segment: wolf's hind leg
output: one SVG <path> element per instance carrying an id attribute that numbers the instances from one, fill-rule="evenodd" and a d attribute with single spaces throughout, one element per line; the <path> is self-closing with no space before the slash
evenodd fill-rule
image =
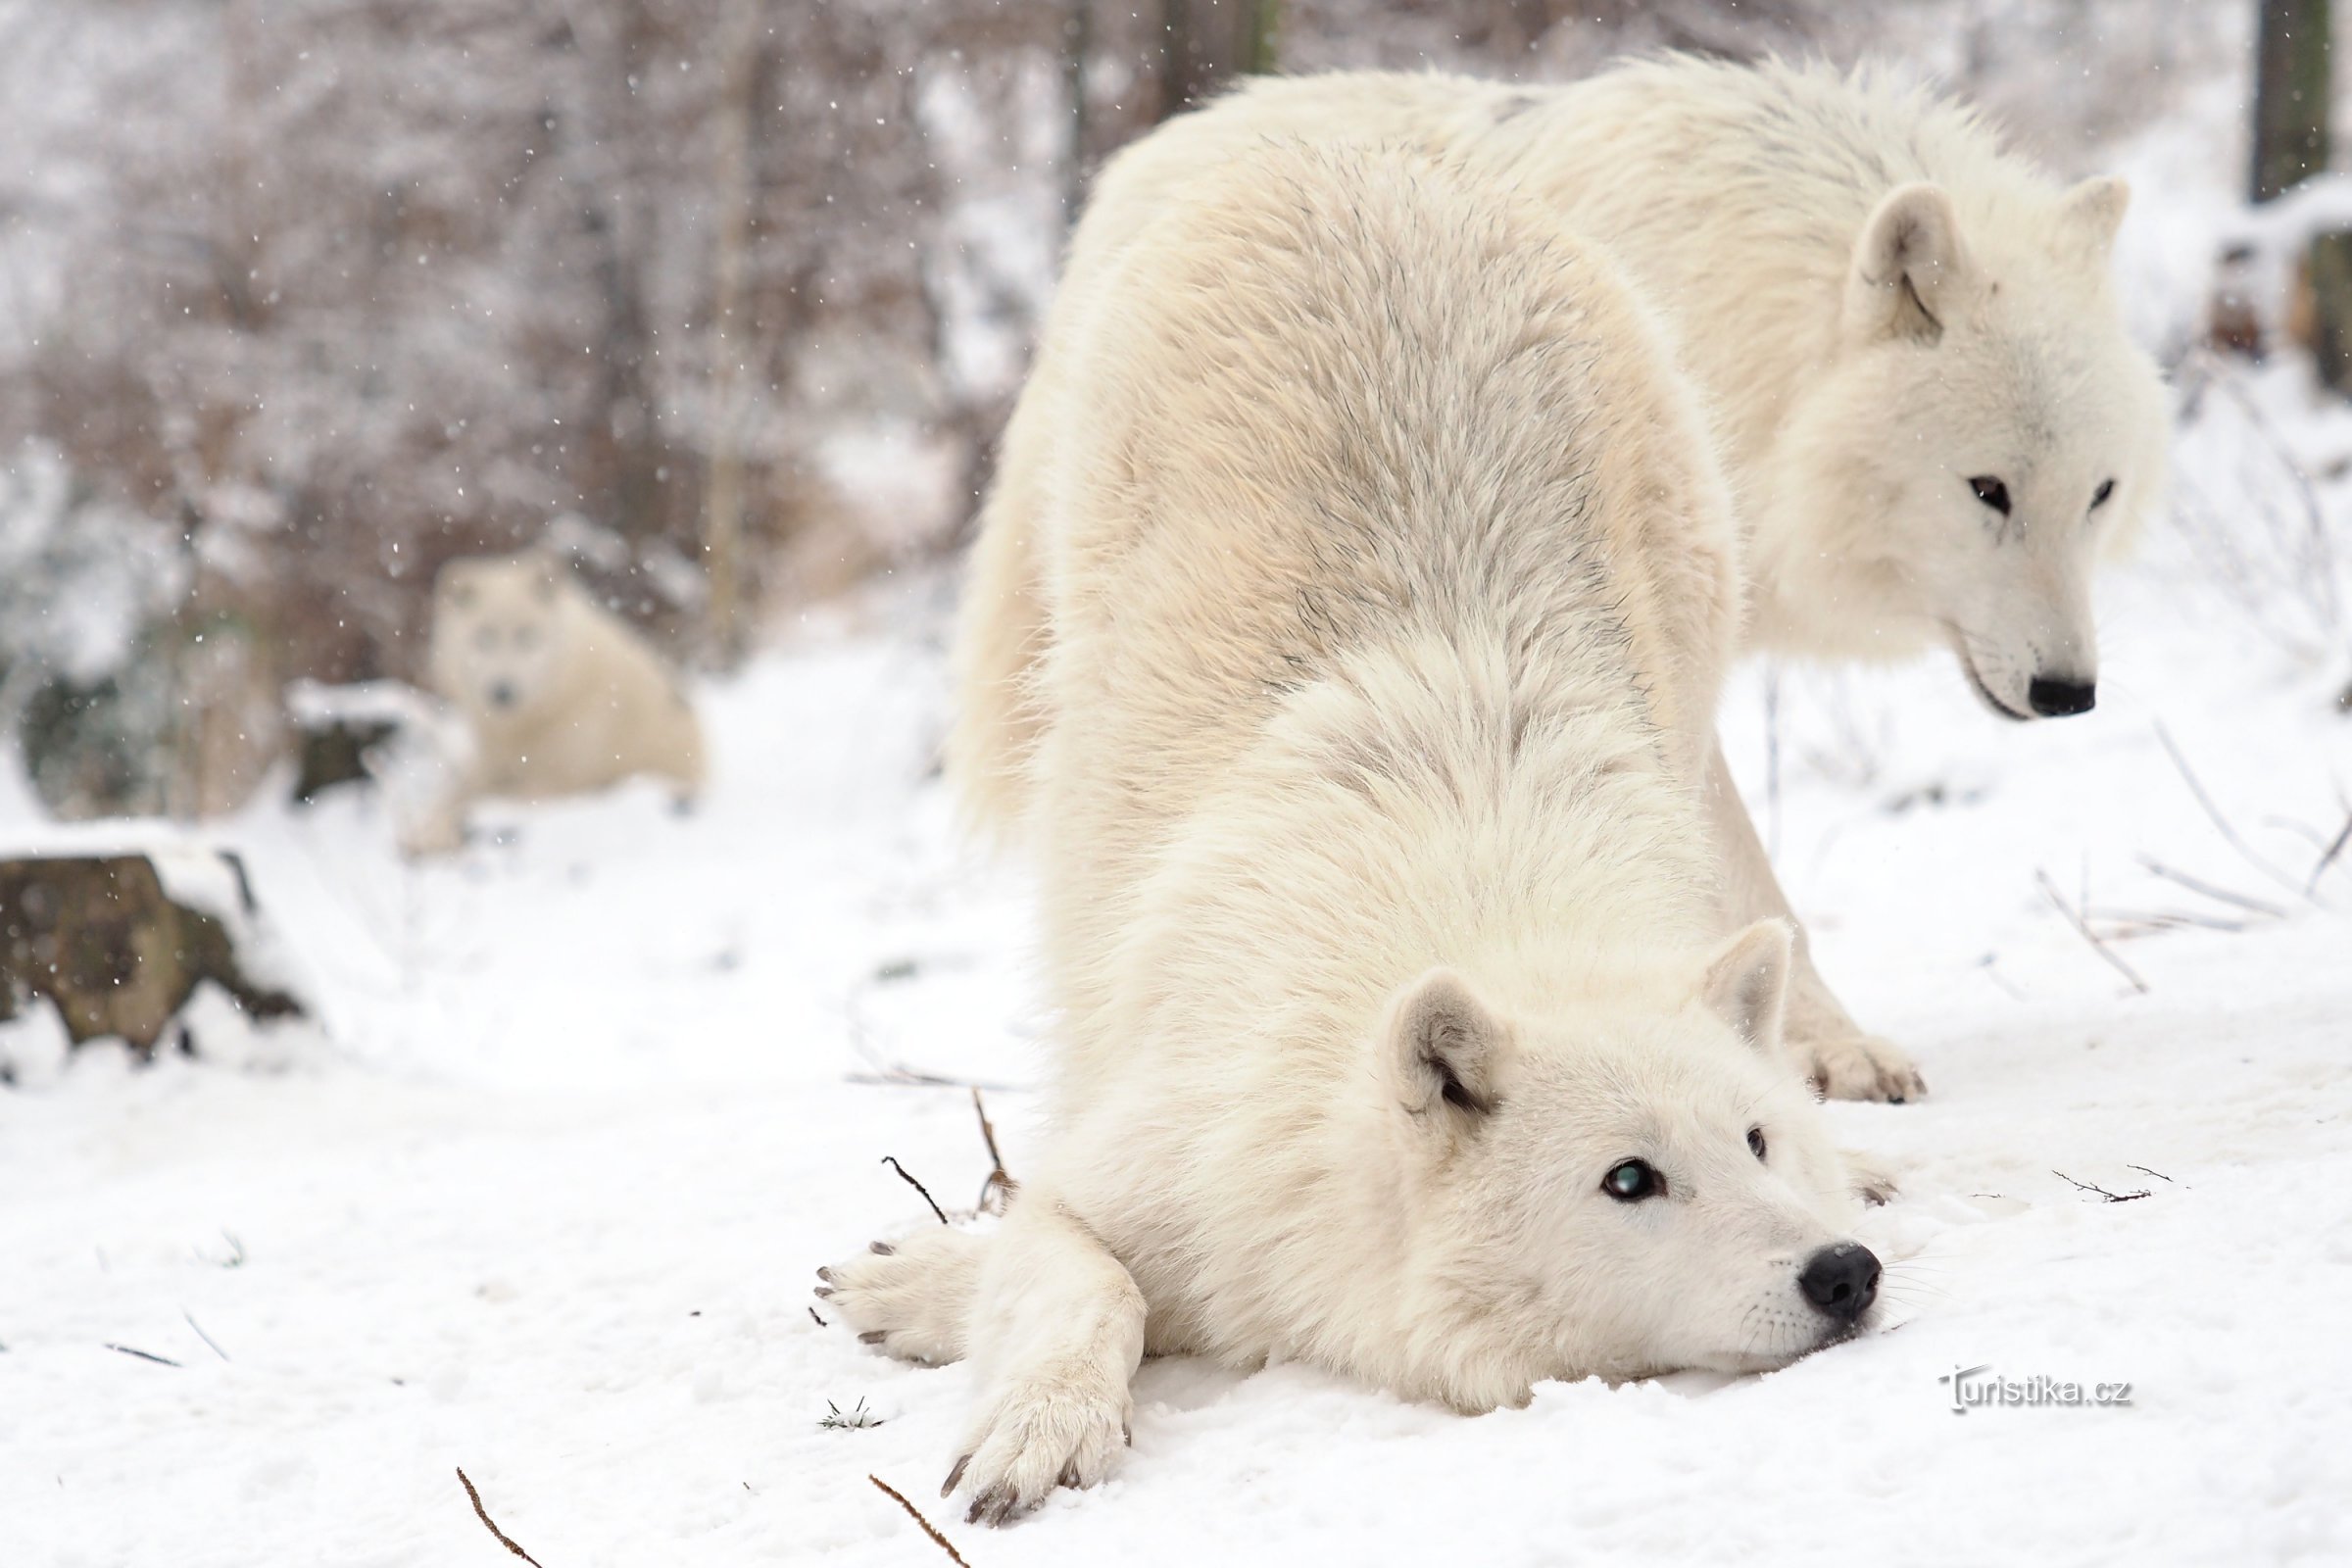
<path id="1" fill-rule="evenodd" d="M 965 1355 L 967 1320 L 985 1253 L 993 1239 L 942 1226 L 919 1231 L 894 1242 L 873 1244 L 869 1251 L 820 1269 L 818 1294 L 862 1340 L 901 1359 L 935 1365 L 956 1361 Z"/>
<path id="2" fill-rule="evenodd" d="M 1126 1443 L 1132 1414 L 1130 1380 L 1142 1358 L 1147 1307 L 1134 1280 L 1101 1241 L 1047 1192 L 1024 1186 L 989 1244 L 968 1321 L 968 1348 L 978 1390 L 976 1412 L 942 1494 L 963 1487 L 971 1499 L 967 1520 L 997 1524 L 1041 1502 L 1058 1485 L 1088 1488 L 1103 1477 Z"/>

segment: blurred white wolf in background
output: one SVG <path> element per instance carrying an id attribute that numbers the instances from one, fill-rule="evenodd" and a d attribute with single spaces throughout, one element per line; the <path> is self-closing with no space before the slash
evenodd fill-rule
<path id="1" fill-rule="evenodd" d="M 1094 328 L 1102 289 L 1159 208 L 1192 175 L 1271 135 L 1413 145 L 1476 168 L 1607 249 L 1663 323 L 1702 393 L 1734 490 L 1744 543 L 1745 646 L 1788 657 L 1886 661 L 1947 645 L 1984 701 L 2012 718 L 2079 712 L 2092 706 L 2097 666 L 2088 579 L 2101 545 L 2125 537 L 2161 492 L 2166 404 L 2155 367 L 2127 337 L 2108 284 L 2108 252 L 2129 194 L 2115 178 L 2059 188 L 2013 155 L 1971 113 L 1875 74 L 1669 59 L 1631 65 L 1565 88 L 1533 89 L 1439 75 L 1353 74 L 1263 81 L 1161 128 L 1115 162 L 1080 228 L 1033 379 L 1051 386 Z M 1009 835 L 1033 808 L 1039 671 L 1053 639 L 1041 540 L 1058 439 L 1033 397 L 1016 412 L 978 553 L 959 656 L 963 706 L 949 757 L 983 823 Z M 1860 1031 L 1814 971 L 1801 939 L 1788 1023 L 1792 1047 L 1826 1092 L 1842 1098 L 1909 1099 L 1925 1087 L 1901 1051 Z M 1788 908 L 1720 756 L 1709 788 L 1725 891 L 1724 929 Z"/>
<path id="2" fill-rule="evenodd" d="M 553 555 L 530 552 L 509 558 L 464 558 L 447 563 L 435 580 L 429 658 L 430 684 L 463 715 L 472 745 L 444 811 L 409 838 L 413 853 L 452 847 L 462 835 L 465 808 L 483 797 L 540 800 L 593 791 L 642 773 L 669 781 L 682 801 L 698 796 L 704 780 L 704 742 L 698 717 L 679 681 L 636 629 L 591 600 Z"/>
<path id="3" fill-rule="evenodd" d="M 1776 919 L 1721 939 L 1701 805 L 1716 691 L 1738 635 L 1738 534 L 1693 398 L 1610 267 L 1489 180 L 1406 150 L 1265 141 L 1169 187 L 1116 254 L 1080 240 L 1095 275 L 1021 406 L 1028 511 L 993 510 L 987 527 L 1019 530 L 1047 611 L 1028 696 L 1037 728 L 1021 768 L 1039 819 L 1048 978 L 1059 1015 L 1052 1144 L 989 1237 L 934 1228 L 822 1271 L 842 1317 L 894 1355 L 974 1361 L 979 1406 L 948 1482 L 993 1522 L 1106 1472 L 1131 1417 L 1129 1379 L 1146 1350 L 1203 1354 L 1242 1368 L 1295 1358 L 1466 1412 L 1524 1402 L 1542 1379 L 1776 1367 L 1867 1324 L 1880 1263 L 1848 1236 L 1855 1186 L 1779 1042 L 1790 935 Z M 1132 166 L 1103 176 L 1113 213 Z"/>

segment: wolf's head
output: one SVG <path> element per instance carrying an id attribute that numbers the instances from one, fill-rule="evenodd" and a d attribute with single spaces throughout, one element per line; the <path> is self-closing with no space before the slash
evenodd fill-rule
<path id="1" fill-rule="evenodd" d="M 441 694 L 466 711 L 496 720 L 529 712 L 551 688 L 561 666 L 567 583 L 559 564 L 548 557 L 529 553 L 508 558 L 467 558 L 449 562 L 436 577 L 430 651 L 431 681 Z"/>
<path id="2" fill-rule="evenodd" d="M 2081 712 L 2093 705 L 2098 663 L 2088 580 L 2102 545 L 2125 538 L 2161 490 L 2166 407 L 2156 367 L 2128 337 L 2107 287 L 2109 248 L 2129 199 L 2122 180 L 2093 178 L 2050 200 L 1986 209 L 1971 230 L 1942 187 L 1917 182 L 1891 190 L 1870 216 L 1852 249 L 1837 331 L 1817 379 L 1790 416 L 1773 459 L 1772 526 L 1759 532 L 1760 634 L 1771 641 L 1775 614 L 1806 623 L 1786 641 L 1843 657 L 1900 656 L 1938 642 L 1953 649 L 1974 689 L 1998 712 L 2017 719 Z"/>
<path id="3" fill-rule="evenodd" d="M 1880 1264 L 1846 1230 L 1859 1205 L 1810 1097 L 1780 1054 L 1780 1018 L 1791 953 L 1787 926 L 1768 920 L 1737 936 L 1702 963 L 1609 989 L 1622 1000 L 1544 1017 L 1507 1016 L 1451 970 L 1433 971 L 1400 991 L 1383 1025 L 1392 1085 L 1401 1104 L 1407 1187 L 1434 1233 L 1422 1240 L 1439 1323 L 1473 1325 L 1438 1355 L 1448 1399 L 1474 1408 L 1497 1397 L 1477 1346 L 1494 1346 L 1496 1363 L 1540 1348 L 1556 1374 L 1631 1375 L 1690 1368 L 1742 1372 L 1776 1367 L 1869 1325 Z"/>

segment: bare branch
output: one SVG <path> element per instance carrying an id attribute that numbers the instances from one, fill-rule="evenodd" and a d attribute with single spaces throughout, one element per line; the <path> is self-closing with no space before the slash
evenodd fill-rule
<path id="1" fill-rule="evenodd" d="M 2248 863 L 2278 883 L 2300 896 L 2309 897 L 2293 878 L 2270 863 L 2252 850 L 2221 811 L 2187 763 L 2163 723 L 2159 720 L 2154 727 L 2157 737 L 2197 802 L 2225 839 Z"/>
<path id="2" fill-rule="evenodd" d="M 921 1183 L 905 1170 L 893 1156 L 884 1155 L 881 1162 L 890 1165 L 895 1172 L 920 1195 L 943 1225 L 950 1223 L 947 1215 Z"/>
<path id="3" fill-rule="evenodd" d="M 2108 1202 L 2123 1202 L 2149 1198 L 2152 1194 L 2145 1189 L 2124 1194 L 2116 1194 L 2094 1184 L 2078 1181 L 2062 1172 L 2053 1169 L 2052 1173 L 2081 1191 L 2096 1194 Z"/>
<path id="4" fill-rule="evenodd" d="M 2110 927 L 2105 934 L 2112 940 L 2126 940 L 2142 935 L 2186 927 L 2195 927 L 2234 934 L 2251 929 L 2252 921 L 2182 910 L 2127 910 L 2084 906 L 2082 911 L 2086 921 L 2101 922 Z"/>
<path id="5" fill-rule="evenodd" d="M 972 1091 L 972 1099 L 984 1142 L 992 1162 L 992 1169 L 985 1182 L 977 1206 L 981 1212 L 991 1212 L 991 1200 L 1001 1194 L 1008 1201 L 1018 1185 L 1005 1169 L 994 1136 L 993 1127 L 986 1113 L 980 1090 L 976 1086 Z"/>
<path id="6" fill-rule="evenodd" d="M 2329 844 L 2312 871 L 2304 889 L 2306 897 L 2313 897 L 2321 880 L 2335 861 L 2343 855 L 2348 843 L 2352 843 L 2352 813 L 2348 813 L 2344 825 Z"/>
<path id="7" fill-rule="evenodd" d="M 2143 855 L 2139 863 L 2151 874 L 2208 898 L 2271 918 L 2283 918 L 2284 911 L 2276 906 L 2203 881 L 2172 868 Z"/>
<path id="8" fill-rule="evenodd" d="M 920 1512 L 905 1495 L 869 1472 L 869 1482 L 900 1504 L 933 1542 L 960 1568 L 971 1567 L 941 1533 Z"/>
<path id="9" fill-rule="evenodd" d="M 182 1312 L 183 1318 L 196 1336 L 225 1363 L 231 1359 L 226 1353 L 201 1327 L 187 1310 L 183 1308 Z"/>
<path id="10" fill-rule="evenodd" d="M 2150 989 L 2146 982 L 2107 945 L 2064 900 L 2044 870 L 2036 868 L 2035 878 L 2050 901 L 2098 955 L 2127 979 L 2139 994 L 2147 994 Z"/>

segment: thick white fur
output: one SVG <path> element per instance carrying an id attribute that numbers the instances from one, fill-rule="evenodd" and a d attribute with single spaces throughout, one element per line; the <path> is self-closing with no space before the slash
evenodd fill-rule
<path id="1" fill-rule="evenodd" d="M 1539 201 L 1575 233 L 1604 245 L 1662 320 L 1704 396 L 1739 503 L 1745 556 L 1745 645 L 1786 655 L 1881 661 L 1946 644 L 1988 705 L 2023 718 L 2034 677 L 2088 685 L 2097 670 L 2088 580 L 2100 541 L 2124 537 L 2161 491 L 2165 407 L 2153 364 L 2128 340 L 2108 285 L 2107 249 L 2128 195 L 2115 179 L 2060 189 L 2012 155 L 1969 112 L 1873 74 L 1670 59 L 1626 66 L 1568 88 L 1530 89 L 1439 75 L 1352 74 L 1265 81 L 1160 129 L 1107 168 L 1077 237 L 1035 375 L 1046 395 L 1024 401 L 1009 429 L 958 649 L 964 704 L 949 756 L 982 825 L 1012 836 L 1035 803 L 1028 782 L 1046 629 L 1036 544 L 1062 377 L 1101 290 L 1171 191 L 1267 136 L 1340 137 L 1420 147 Z M 1899 1050 L 1859 1030 L 1813 970 L 1801 938 L 1788 1030 L 1816 1080 L 1838 1097 L 1904 1099 L 1925 1088 Z M 1726 769 L 1716 762 L 1709 801 L 1723 865 L 1725 928 L 1788 909 Z M 1980 502 L 1969 480 L 1998 476 L 2012 499 L 2007 516 Z"/>
<path id="2" fill-rule="evenodd" d="M 666 779 L 683 800 L 699 794 L 704 778 L 703 739 L 697 715 L 674 675 L 634 628 L 588 598 L 564 568 L 546 555 L 527 553 L 510 558 L 466 558 L 449 562 L 436 577 L 429 658 L 431 685 L 463 715 L 473 743 L 471 760 L 445 812 L 410 843 L 416 852 L 448 847 L 462 835 L 464 809 L 484 796 L 540 800 L 593 791 L 642 773 Z"/>
<path id="3" fill-rule="evenodd" d="M 1060 1017 L 1052 1148 L 984 1245 L 943 1230 L 828 1268 L 833 1304 L 873 1343 L 919 1359 L 972 1356 L 980 1404 L 954 1476 L 989 1520 L 1103 1474 L 1129 1414 L 1128 1377 L 1146 1350 L 1199 1352 L 1239 1367 L 1295 1358 L 1465 1411 L 1523 1401 L 1538 1379 L 1779 1365 L 1835 1335 L 1797 1290 L 1797 1271 L 1848 1223 L 1851 1182 L 1777 1041 L 1790 948 L 1775 920 L 1719 943 L 1700 804 L 1716 688 L 1737 637 L 1737 533 L 1696 408 L 1644 315 L 1600 258 L 1478 175 L 1402 149 L 1260 140 L 1162 190 L 1125 246 L 1088 247 L 1086 283 L 1019 412 L 1039 636 L 1021 788 L 1038 811 L 1048 977 Z M 1668 1196 L 1621 1203 L 1601 1179 L 1634 1157 L 1665 1173 Z"/>

